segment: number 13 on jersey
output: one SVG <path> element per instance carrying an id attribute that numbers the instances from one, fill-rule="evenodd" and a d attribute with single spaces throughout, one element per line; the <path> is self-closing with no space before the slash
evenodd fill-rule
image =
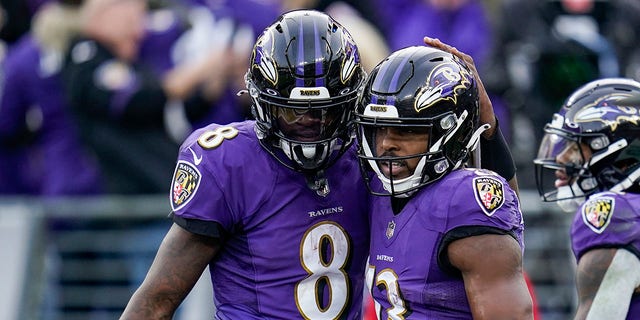
<path id="1" fill-rule="evenodd" d="M 381 288 L 386 294 L 386 298 L 391 307 L 386 310 L 388 317 L 386 320 L 404 320 L 407 312 L 406 304 L 402 297 L 398 282 L 398 277 L 394 270 L 386 268 L 376 274 L 376 267 L 370 264 L 367 271 L 366 280 L 373 295 L 373 290 L 379 290 L 376 288 Z M 380 318 L 382 305 L 380 305 L 378 301 L 375 301 L 375 308 L 377 317 Z"/>

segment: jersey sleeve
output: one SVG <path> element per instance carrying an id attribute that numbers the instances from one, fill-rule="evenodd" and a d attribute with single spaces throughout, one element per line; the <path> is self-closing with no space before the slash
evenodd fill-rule
<path id="1" fill-rule="evenodd" d="M 509 232 L 516 232 L 522 228 L 522 216 L 518 199 L 515 193 L 504 179 L 492 171 L 484 170 L 464 170 L 467 174 L 460 177 L 459 181 L 450 192 L 450 204 L 448 210 L 447 232 L 464 226 L 484 226 L 496 228 Z"/>
<path id="2" fill-rule="evenodd" d="M 637 209 L 629 202 L 623 194 L 609 193 L 601 193 L 590 197 L 579 209 L 575 216 L 571 229 L 571 236 L 573 253 L 578 261 L 587 251 L 598 248 L 624 248 L 628 246 L 633 253 L 640 257 L 640 252 L 630 245 L 640 238 L 640 216 L 636 212 Z"/>
<path id="3" fill-rule="evenodd" d="M 524 225 L 519 203 L 517 196 L 504 179 L 493 172 L 485 170 L 464 170 L 462 175 L 458 175 L 447 191 L 445 187 L 444 194 L 450 195 L 448 205 L 441 209 L 446 212 L 447 217 L 444 235 L 438 247 L 438 262 L 445 269 L 452 271 L 453 267 L 449 263 L 446 252 L 449 244 L 463 238 L 485 234 L 502 234 L 509 235 L 515 239 L 524 251 L 524 245 L 522 237 Z"/>
<path id="4" fill-rule="evenodd" d="M 175 223 L 191 232 L 214 237 L 221 237 L 232 229 L 238 220 L 228 205 L 226 192 L 223 186 L 228 183 L 226 172 L 216 169 L 220 167 L 216 162 L 219 158 L 213 156 L 205 149 L 198 144 L 198 137 L 206 131 L 198 130 L 191 135 L 181 146 L 171 184 L 170 197 L 172 209 L 172 217 Z"/>
<path id="5" fill-rule="evenodd" d="M 273 163 L 276 162 L 261 147 L 255 134 L 253 122 L 246 121 L 224 125 L 211 124 L 194 132 L 181 146 L 172 181 L 170 198 L 175 223 L 185 222 L 196 223 L 200 226 L 189 230 L 201 234 L 216 236 L 208 231 L 218 225 L 224 234 L 242 230 L 249 219 L 254 215 L 262 211 L 264 203 L 271 200 L 279 172 Z"/>

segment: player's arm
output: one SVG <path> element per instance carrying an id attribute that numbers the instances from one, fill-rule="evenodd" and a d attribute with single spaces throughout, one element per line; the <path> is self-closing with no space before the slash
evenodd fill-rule
<path id="1" fill-rule="evenodd" d="M 575 318 L 576 320 L 589 319 L 608 319 L 613 320 L 626 318 L 632 296 L 635 292 L 640 292 L 640 259 L 628 250 L 611 248 L 589 250 L 579 259 L 577 270 L 576 279 L 579 303 Z"/>
<path id="2" fill-rule="evenodd" d="M 449 262 L 461 272 L 472 314 L 474 319 L 489 319 L 493 320 L 508 319 L 533 319 L 533 310 L 532 301 L 523 274 L 521 248 L 515 239 L 509 235 L 503 234 L 484 234 L 462 238 L 451 242 L 447 249 Z"/>
<path id="3" fill-rule="evenodd" d="M 515 163 L 507 143 L 501 131 L 489 96 L 480 78 L 472 57 L 454 47 L 444 43 L 437 39 L 425 37 L 423 42 L 428 45 L 450 53 L 464 61 L 471 70 L 477 83 L 480 112 L 480 124 L 490 124 L 490 129 L 483 132 L 480 142 L 481 158 L 481 167 L 496 172 L 508 181 L 511 188 L 519 194 Z"/>
<path id="4" fill-rule="evenodd" d="M 174 312 L 193 287 L 210 261 L 214 258 L 220 247 L 219 241 L 215 238 L 194 234 L 186 230 L 174 223 L 165 237 L 145 279 L 133 295 L 120 319 L 172 319 Z"/>

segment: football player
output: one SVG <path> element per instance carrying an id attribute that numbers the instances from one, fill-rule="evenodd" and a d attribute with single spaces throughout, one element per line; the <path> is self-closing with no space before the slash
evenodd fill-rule
<path id="1" fill-rule="evenodd" d="M 555 201 L 565 211 L 575 213 L 570 233 L 573 252 L 577 262 L 576 281 L 579 301 L 575 319 L 640 319 L 640 92 L 640 83 L 631 79 L 607 78 L 590 82 L 572 93 L 559 111 L 544 128 L 545 135 L 540 144 L 538 155 L 534 162 L 536 169 L 536 182 L 543 201 Z"/>
<path id="2" fill-rule="evenodd" d="M 367 280 L 376 303 L 379 319 L 532 319 L 532 301 L 522 272 L 523 238 L 523 221 L 516 193 L 500 175 L 492 171 L 464 168 L 488 124 L 480 125 L 480 101 L 487 96 L 479 97 L 480 82 L 473 68 L 453 54 L 433 47 L 420 46 L 402 49 L 394 53 L 374 68 L 364 87 L 356 107 L 358 150 L 363 176 L 372 194 L 379 195 L 372 201 L 370 258 Z"/>
<path id="3" fill-rule="evenodd" d="M 363 185 L 353 144 L 353 126 L 349 126 L 358 91 L 365 79 L 356 45 L 347 30 L 326 14 L 310 10 L 286 12 L 262 33 L 254 46 L 249 69 L 245 78 L 255 120 L 223 125 L 212 124 L 195 131 L 181 146 L 170 193 L 173 223 L 145 280 L 133 296 L 123 314 L 122 319 L 170 318 L 208 264 L 210 270 L 215 298 L 216 319 L 358 319 L 362 317 L 365 267 L 369 244 L 368 195 Z"/>

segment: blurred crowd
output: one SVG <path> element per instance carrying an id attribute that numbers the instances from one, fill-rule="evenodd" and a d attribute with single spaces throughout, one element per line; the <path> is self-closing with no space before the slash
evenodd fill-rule
<path id="1" fill-rule="evenodd" d="M 339 1 L 319 0 L 0 0 L 0 59 L 2 63 L 0 87 L 0 195 L 68 196 L 110 194 L 147 194 L 168 192 L 179 144 L 194 129 L 212 122 L 224 124 L 251 118 L 247 97 L 236 95 L 243 88 L 252 45 L 261 31 L 283 12 L 301 8 L 315 8 L 327 12 L 350 30 L 360 48 L 363 66 L 368 71 L 392 51 L 411 45 L 422 45 L 424 36 L 439 38 L 472 56 L 490 94 L 503 132 L 511 145 L 516 161 L 521 188 L 534 187 L 531 163 L 544 125 L 566 96 L 582 84 L 597 78 L 619 76 L 640 79 L 640 2 L 633 0 L 352 0 Z"/>

